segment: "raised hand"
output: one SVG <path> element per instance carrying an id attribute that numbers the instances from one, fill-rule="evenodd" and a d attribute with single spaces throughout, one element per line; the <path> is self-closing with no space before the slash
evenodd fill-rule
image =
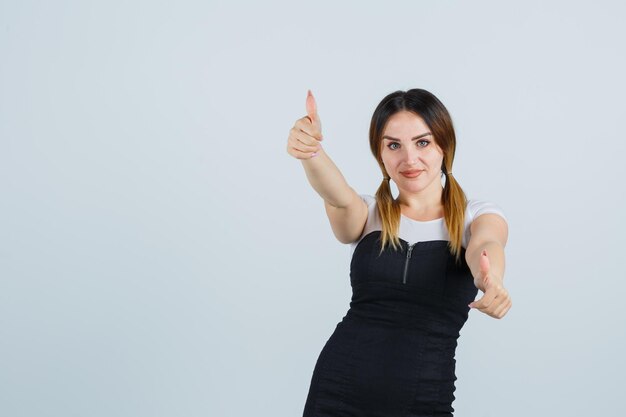
<path id="1" fill-rule="evenodd" d="M 490 274 L 490 265 L 486 250 L 482 251 L 480 262 L 481 285 L 475 285 L 484 292 L 483 296 L 479 299 L 469 304 L 469 308 L 476 308 L 482 312 L 492 317 L 500 319 L 505 315 L 512 306 L 512 302 L 507 290 L 503 287 L 501 278 L 495 277 Z"/>
<path id="2" fill-rule="evenodd" d="M 320 140 L 323 140 L 321 129 L 321 122 L 317 110 L 316 100 L 309 89 L 306 100 L 306 107 L 307 115 L 297 120 L 291 129 L 288 137 L 287 152 L 291 155 L 298 159 L 309 159 L 315 156 L 321 148 Z"/>

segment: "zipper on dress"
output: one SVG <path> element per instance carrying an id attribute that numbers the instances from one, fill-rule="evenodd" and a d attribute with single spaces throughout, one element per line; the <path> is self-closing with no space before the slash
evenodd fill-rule
<path id="1" fill-rule="evenodd" d="M 408 246 L 407 256 L 405 262 L 403 277 L 403 284 L 406 284 L 406 277 L 408 269 L 409 259 L 410 259 L 412 250 L 415 243 Z"/>

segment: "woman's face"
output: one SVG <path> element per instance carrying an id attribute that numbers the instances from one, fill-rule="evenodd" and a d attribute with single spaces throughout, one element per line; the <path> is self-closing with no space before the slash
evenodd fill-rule
<path id="1" fill-rule="evenodd" d="M 441 187 L 441 168 L 443 160 L 443 151 L 436 143 L 428 127 L 421 117 L 412 112 L 406 111 L 400 111 L 389 118 L 383 132 L 381 155 L 384 166 L 388 174 L 396 184 L 400 192 L 418 193 L 430 188 Z"/>

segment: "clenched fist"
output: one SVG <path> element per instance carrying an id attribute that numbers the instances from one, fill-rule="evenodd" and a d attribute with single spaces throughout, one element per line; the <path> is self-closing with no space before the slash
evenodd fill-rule
<path id="1" fill-rule="evenodd" d="M 488 256 L 486 250 L 483 250 L 480 260 L 480 271 L 484 295 L 478 300 L 476 300 L 469 304 L 469 308 L 475 308 L 488 315 L 495 318 L 500 319 L 508 312 L 512 305 L 511 297 L 502 284 L 502 280 L 492 277 L 490 273 L 490 265 Z M 475 278 L 475 285 L 480 288 L 477 283 Z"/>

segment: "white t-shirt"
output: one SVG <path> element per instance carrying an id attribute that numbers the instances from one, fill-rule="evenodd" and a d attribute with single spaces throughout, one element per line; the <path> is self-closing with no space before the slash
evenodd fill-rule
<path id="1" fill-rule="evenodd" d="M 411 244 L 422 241 L 439 240 L 450 240 L 450 238 L 443 218 L 427 221 L 417 221 L 402 215 L 399 230 L 399 237 Z M 499 206 L 492 202 L 481 200 L 468 200 L 465 216 L 465 227 L 462 242 L 462 247 L 467 248 L 471 233 L 470 226 L 473 220 L 481 214 L 492 213 L 500 215 L 505 221 L 507 220 L 502 209 Z M 381 222 L 376 207 L 376 201 L 374 196 L 363 194 L 359 194 L 368 206 L 368 216 L 365 227 L 363 232 L 357 241 L 350 244 L 350 260 L 356 247 L 362 238 L 373 231 L 382 230 Z"/>

